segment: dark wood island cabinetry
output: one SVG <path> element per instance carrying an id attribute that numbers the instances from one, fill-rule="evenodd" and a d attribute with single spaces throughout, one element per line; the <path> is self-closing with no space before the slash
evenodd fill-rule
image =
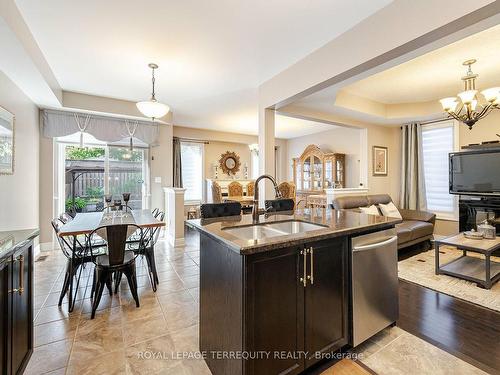
<path id="1" fill-rule="evenodd" d="M 393 227 L 395 220 L 348 213 L 335 213 L 324 211 L 317 218 L 306 212 L 267 216 L 259 223 L 253 224 L 250 217 L 227 218 L 189 221 L 188 225 L 200 231 L 200 350 L 213 374 L 249 375 L 274 374 L 299 374 L 323 359 L 329 359 L 350 342 L 349 315 L 350 281 L 349 263 L 350 241 L 351 235 Z M 272 232 L 285 227 L 295 232 L 285 236 Z M 294 225 L 303 229 L 294 231 Z M 307 226 L 314 223 L 314 229 Z"/>
<path id="2" fill-rule="evenodd" d="M 1 316 L 0 339 L 0 357 L 2 374 L 23 374 L 33 350 L 33 238 L 38 235 L 38 230 L 22 230 L 9 232 L 0 232 L 0 310 Z"/>

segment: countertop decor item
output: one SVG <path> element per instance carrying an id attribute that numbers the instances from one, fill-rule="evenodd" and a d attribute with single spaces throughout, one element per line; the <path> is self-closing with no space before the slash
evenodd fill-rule
<path id="1" fill-rule="evenodd" d="M 14 174 L 14 152 L 15 148 L 14 141 L 14 132 L 15 116 L 4 108 L 0 107 L 0 175 L 5 174 Z"/>
<path id="2" fill-rule="evenodd" d="M 496 237 L 496 228 L 488 223 L 488 221 L 484 221 L 482 224 L 478 225 L 478 232 L 486 239 L 495 239 Z"/>
<path id="3" fill-rule="evenodd" d="M 494 109 L 500 109 L 500 87 L 494 87 L 486 89 L 480 92 L 481 96 L 476 89 L 476 80 L 479 75 L 473 73 L 471 67 L 476 61 L 474 58 L 463 62 L 463 65 L 468 67 L 466 75 L 461 78 L 464 83 L 464 91 L 459 93 L 458 97 L 448 97 L 440 100 L 443 110 L 448 113 L 449 117 L 453 118 L 465 124 L 471 129 L 476 122 L 485 117 Z"/>
<path id="4" fill-rule="evenodd" d="M 221 158 L 219 160 L 219 164 L 222 170 L 225 174 L 232 175 L 234 176 L 240 169 L 241 164 L 240 159 L 240 158 L 236 153 L 231 151 L 228 151 L 223 154 L 221 154 Z"/>
<path id="5" fill-rule="evenodd" d="M 477 232 L 473 230 L 469 231 L 464 232 L 464 237 L 469 238 L 467 239 L 472 239 L 479 240 L 483 239 L 483 235 L 481 232 Z"/>
<path id="6" fill-rule="evenodd" d="M 150 118 L 154 121 L 155 119 L 160 118 L 164 116 L 169 112 L 170 108 L 166 105 L 157 101 L 155 95 L 155 80 L 154 71 L 158 68 L 158 64 L 151 63 L 147 66 L 152 69 L 152 94 L 150 99 L 146 101 L 137 102 L 136 105 L 140 112 L 145 116 Z"/>

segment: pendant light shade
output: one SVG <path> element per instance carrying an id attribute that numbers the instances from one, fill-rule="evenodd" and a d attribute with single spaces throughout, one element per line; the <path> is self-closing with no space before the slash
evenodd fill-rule
<path id="1" fill-rule="evenodd" d="M 135 104 L 139 110 L 144 116 L 152 118 L 160 118 L 166 115 L 170 110 L 169 106 L 152 99 L 148 101 L 142 101 Z"/>
<path id="2" fill-rule="evenodd" d="M 168 105 L 158 102 L 155 97 L 155 79 L 154 72 L 159 66 L 153 63 L 151 63 L 148 65 L 152 70 L 152 95 L 149 101 L 142 101 L 135 104 L 139 110 L 144 116 L 152 118 L 153 120 L 156 118 L 160 118 L 164 116 L 168 113 L 170 109 Z"/>

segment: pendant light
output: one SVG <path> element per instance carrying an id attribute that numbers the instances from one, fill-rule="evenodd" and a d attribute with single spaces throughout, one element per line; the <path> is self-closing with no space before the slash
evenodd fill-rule
<path id="1" fill-rule="evenodd" d="M 166 105 L 157 101 L 155 97 L 155 80 L 154 71 L 158 68 L 158 64 L 151 63 L 147 66 L 152 69 L 152 95 L 149 101 L 145 101 L 137 102 L 136 105 L 140 112 L 145 116 L 151 118 L 154 122 L 154 119 L 160 118 L 164 116 L 169 112 L 170 108 Z"/>

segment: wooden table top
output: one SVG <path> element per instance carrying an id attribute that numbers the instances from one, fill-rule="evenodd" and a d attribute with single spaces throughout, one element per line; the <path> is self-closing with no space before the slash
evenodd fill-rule
<path id="1" fill-rule="evenodd" d="M 225 201 L 236 201 L 240 203 L 251 204 L 253 203 L 253 196 L 226 196 L 222 198 Z"/>
<path id="2" fill-rule="evenodd" d="M 455 246 L 461 248 L 466 249 L 470 249 L 471 251 L 478 250 L 487 252 L 491 252 L 499 248 L 500 248 L 500 237 L 497 236 L 495 239 L 470 239 L 465 237 L 463 233 L 458 233 L 460 234 L 438 240 L 436 240 L 439 244 Z"/>
<path id="3" fill-rule="evenodd" d="M 78 213 L 73 220 L 63 225 L 60 229 L 59 236 L 73 236 L 77 235 L 88 234 L 100 226 L 108 225 L 127 224 L 135 224 L 142 228 L 153 227 L 158 227 L 165 226 L 165 223 L 155 218 L 149 210 L 145 209 L 146 210 L 132 210 L 131 212 L 119 211 L 113 211 L 108 213 L 100 212 Z"/>

